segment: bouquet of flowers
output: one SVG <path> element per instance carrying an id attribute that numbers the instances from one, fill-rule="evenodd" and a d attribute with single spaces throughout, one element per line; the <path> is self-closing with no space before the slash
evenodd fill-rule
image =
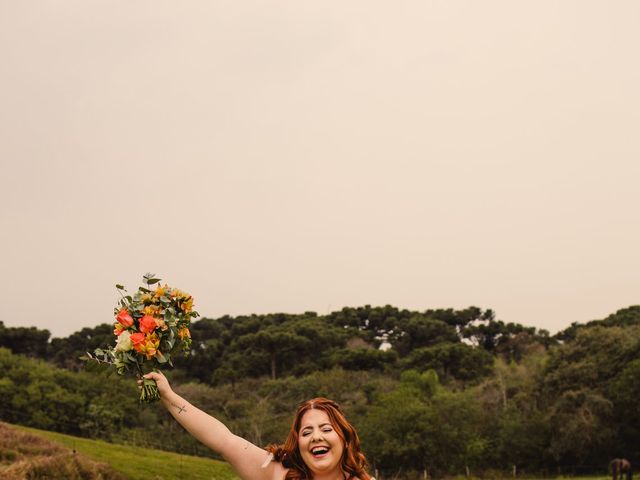
<path id="1" fill-rule="evenodd" d="M 143 278 L 145 286 L 141 286 L 131 297 L 122 285 L 115 285 L 121 297 L 114 311 L 115 318 L 114 331 L 117 340 L 114 346 L 103 349 L 96 349 L 92 354 L 87 352 L 87 359 L 107 367 L 121 375 L 128 371 L 132 371 L 141 377 L 145 374 L 168 365 L 173 366 L 172 356 L 181 351 L 188 356 L 191 345 L 190 325 L 191 319 L 197 317 L 198 313 L 193 310 L 193 299 L 191 295 L 166 285 L 160 287 L 160 279 L 151 274 L 146 274 Z M 160 399 L 155 380 L 143 378 L 140 401 L 149 403 Z"/>

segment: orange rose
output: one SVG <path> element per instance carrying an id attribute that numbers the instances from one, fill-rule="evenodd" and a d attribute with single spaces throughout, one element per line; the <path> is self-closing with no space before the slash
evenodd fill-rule
<path id="1" fill-rule="evenodd" d="M 133 348 L 139 353 L 144 353 L 145 334 L 138 332 L 131 334 L 130 338 L 133 345 Z"/>
<path id="2" fill-rule="evenodd" d="M 125 328 L 119 323 L 115 323 L 114 326 L 114 334 L 118 336 L 124 331 L 125 331 Z"/>
<path id="3" fill-rule="evenodd" d="M 141 332 L 146 333 L 151 333 L 156 329 L 157 325 L 154 317 L 150 315 L 144 315 L 140 320 L 139 324 L 139 328 Z"/>
<path id="4" fill-rule="evenodd" d="M 116 317 L 116 320 L 125 328 L 127 328 L 133 325 L 134 321 L 132 317 L 127 310 L 123 308 L 119 312 Z"/>

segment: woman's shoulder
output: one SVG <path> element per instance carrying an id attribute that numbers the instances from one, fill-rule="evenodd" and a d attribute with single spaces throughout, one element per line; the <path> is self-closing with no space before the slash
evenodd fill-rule
<path id="1" fill-rule="evenodd" d="M 282 464 L 281 462 L 272 462 L 274 463 L 274 467 L 272 480 L 285 480 L 286 475 L 289 469 L 285 468 Z"/>

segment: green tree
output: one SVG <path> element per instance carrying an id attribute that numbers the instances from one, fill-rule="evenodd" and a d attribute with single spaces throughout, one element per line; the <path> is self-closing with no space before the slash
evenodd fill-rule
<path id="1" fill-rule="evenodd" d="M 67 337 L 52 339 L 49 350 L 49 359 L 57 365 L 70 370 L 78 371 L 84 369 L 84 363 L 78 359 L 88 352 L 92 352 L 97 348 L 103 348 L 109 345 L 115 344 L 114 326 L 111 324 L 104 323 L 91 328 L 85 327 Z"/>
<path id="2" fill-rule="evenodd" d="M 253 366 L 247 369 L 246 373 L 263 373 L 266 366 L 272 379 L 277 378 L 278 363 L 283 363 L 287 361 L 289 357 L 306 349 L 311 341 L 307 338 L 299 335 L 290 329 L 279 327 L 268 327 L 257 332 L 241 336 L 236 341 L 234 350 L 249 351 L 262 354 L 266 357 L 267 363 L 261 368 L 258 366 Z"/>
<path id="3" fill-rule="evenodd" d="M 383 371 L 385 367 L 393 365 L 397 358 L 397 353 L 392 350 L 386 351 L 370 348 L 343 348 L 335 350 L 331 355 L 330 360 L 331 365 L 338 365 L 347 370 L 376 370 Z"/>
<path id="4" fill-rule="evenodd" d="M 416 315 L 408 319 L 400 321 L 392 334 L 389 338 L 393 348 L 397 350 L 401 357 L 405 356 L 415 349 L 422 347 L 427 347 L 446 342 L 455 343 L 459 341 L 455 328 L 440 320 L 433 319 L 420 315 Z"/>
<path id="5" fill-rule="evenodd" d="M 441 343 L 433 346 L 414 349 L 400 362 L 402 369 L 416 369 L 422 371 L 431 369 L 435 370 L 442 379 L 454 379 L 468 381 L 478 381 L 491 374 L 493 365 L 493 358 L 489 353 L 482 349 L 461 343 Z"/>
<path id="6" fill-rule="evenodd" d="M 6 348 L 10 349 L 13 353 L 26 355 L 38 358 L 45 358 L 47 353 L 48 341 L 51 333 L 47 330 L 41 330 L 35 327 L 5 327 L 3 322 L 0 320 L 0 347 Z"/>

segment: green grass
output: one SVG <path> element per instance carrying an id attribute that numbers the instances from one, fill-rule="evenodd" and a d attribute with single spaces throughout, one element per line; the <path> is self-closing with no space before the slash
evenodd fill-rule
<path id="1" fill-rule="evenodd" d="M 73 449 L 95 461 L 106 463 L 116 470 L 132 480 L 168 480 L 172 479 L 217 480 L 239 480 L 227 463 L 201 457 L 182 455 L 170 452 L 126 445 L 112 444 L 104 441 L 94 440 L 20 426 L 11 425 L 16 429 L 35 434 L 60 444 L 67 448 Z M 556 480 L 610 480 L 610 476 L 606 475 L 585 477 L 556 477 Z M 454 480 L 466 480 L 465 477 L 454 477 Z M 512 476 L 505 475 L 504 479 L 511 480 Z M 535 476 L 525 478 L 528 480 L 536 480 Z"/>
<path id="2" fill-rule="evenodd" d="M 113 444 L 98 440 L 93 440 L 47 431 L 13 425 L 17 429 L 41 436 L 61 444 L 97 461 L 107 463 L 132 480 L 158 480 L 181 479 L 206 480 L 237 480 L 238 478 L 227 463 L 202 457 L 190 456 L 169 452 L 126 445 Z"/>

